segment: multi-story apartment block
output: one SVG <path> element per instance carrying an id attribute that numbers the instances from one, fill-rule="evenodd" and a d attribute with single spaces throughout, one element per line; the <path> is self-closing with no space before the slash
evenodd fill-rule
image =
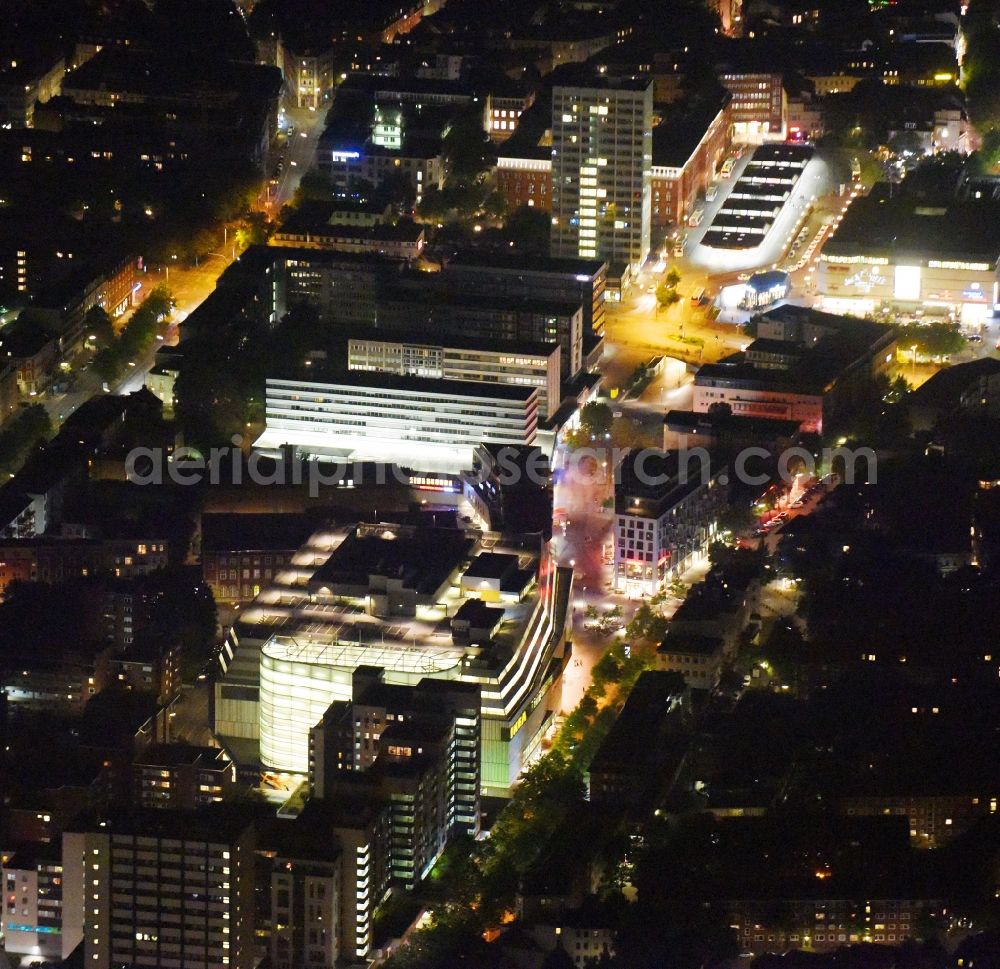
<path id="1" fill-rule="evenodd" d="M 79 714 L 90 699 L 111 683 L 111 646 L 100 644 L 95 647 L 65 648 L 58 658 L 31 656 L 15 669 L 9 669 L 0 674 L 0 689 L 7 694 L 8 701 L 23 710 L 30 710 Z"/>
<path id="2" fill-rule="evenodd" d="M 146 810 L 101 817 L 63 833 L 63 877 L 64 931 L 77 933 L 83 941 L 86 965 L 95 969 L 109 969 L 113 966 L 173 966 L 185 969 L 251 969 L 256 963 L 254 889 L 254 833 L 252 823 L 220 806 L 200 813 Z"/>
<path id="3" fill-rule="evenodd" d="M 653 82 L 607 82 L 597 86 L 556 86 L 553 92 L 552 125 L 552 224 L 551 251 L 554 256 L 596 258 L 638 266 L 643 263 L 650 249 Z"/>
<path id="4" fill-rule="evenodd" d="M 400 376 L 388 374 L 353 372 L 331 381 L 269 378 L 266 383 L 266 428 L 254 446 L 261 451 L 278 453 L 287 445 L 303 454 L 354 461 L 380 461 L 421 470 L 458 472 L 472 467 L 473 450 L 482 442 L 530 444 L 536 439 L 539 391 L 534 387 Z"/>
<path id="5" fill-rule="evenodd" d="M 221 748 L 201 747 L 183 743 L 152 745 L 144 749 L 133 764 L 133 794 L 135 802 L 141 807 L 180 810 L 195 810 L 206 805 L 219 802 L 234 789 L 236 782 L 236 766 Z"/>
<path id="6" fill-rule="evenodd" d="M 445 760 L 448 765 L 445 794 L 448 807 L 443 823 L 446 830 L 459 829 L 475 835 L 479 827 L 480 723 L 480 690 L 477 684 L 423 679 L 413 687 L 386 683 L 383 669 L 361 665 L 352 672 L 352 701 L 333 703 L 310 733 L 310 779 L 315 795 L 322 798 L 331 795 L 333 785 L 344 772 L 367 772 L 383 756 L 404 756 L 392 753 L 388 745 L 399 746 L 388 729 L 414 722 L 445 727 Z"/>
<path id="7" fill-rule="evenodd" d="M 438 344 L 429 342 L 425 334 L 386 334 L 376 331 L 369 335 L 352 337 L 348 344 L 348 368 L 353 370 L 486 383 L 495 383 L 538 387 L 540 412 L 545 419 L 553 414 L 560 402 L 560 348 L 558 343 L 498 343 L 486 340 L 466 339 L 456 336 L 441 337 Z"/>
<path id="8" fill-rule="evenodd" d="M 305 859 L 298 854 L 280 851 L 274 856 L 270 887 L 271 936 L 270 941 L 271 965 L 276 969 L 329 969 L 336 964 L 341 955 L 342 927 L 340 918 L 342 886 L 341 858 L 338 850 L 321 853 L 316 846 L 310 844 Z"/>
<path id="9" fill-rule="evenodd" d="M 310 799 L 299 818 L 305 826 L 321 831 L 330 845 L 339 848 L 340 881 L 338 923 L 336 930 L 342 957 L 345 961 L 367 957 L 373 948 L 375 913 L 391 887 L 391 867 L 392 812 L 389 804 L 366 796 L 355 798 L 345 794 L 336 800 Z"/>
<path id="10" fill-rule="evenodd" d="M 66 67 L 63 55 L 56 50 L 47 50 L 41 44 L 37 50 L 23 49 L 12 54 L 8 48 L 0 58 L 0 127 L 28 128 L 33 125 L 37 105 L 48 101 L 59 94 Z"/>
<path id="11" fill-rule="evenodd" d="M 638 449 L 630 452 L 623 461 L 620 479 L 615 488 L 614 586 L 617 592 L 629 589 L 654 594 L 691 564 L 697 554 L 704 552 L 716 529 L 716 518 L 726 503 L 727 493 L 723 469 L 703 448 L 685 452 Z"/>
<path id="12" fill-rule="evenodd" d="M 0 853 L 0 888 L 3 900 L 0 910 L 0 929 L 3 935 L 3 949 L 10 956 L 58 961 L 68 958 L 76 943 L 63 933 L 63 871 L 61 854 L 57 845 L 38 843 L 22 846 L 10 854 Z"/>
<path id="13" fill-rule="evenodd" d="M 127 690 L 153 694 L 162 705 L 173 699 L 180 690 L 182 682 L 180 662 L 183 648 L 180 643 L 168 644 L 152 639 L 140 638 L 139 642 L 129 647 L 126 653 L 114 656 L 110 661 L 111 679 Z"/>
<path id="14" fill-rule="evenodd" d="M 0 539 L 0 594 L 14 581 L 58 583 L 77 578 L 105 574 L 119 578 L 133 578 L 147 575 L 166 566 L 168 561 L 167 543 L 160 540 L 149 540 L 47 537 Z"/>
<path id="15" fill-rule="evenodd" d="M 839 799 L 839 808 L 842 814 L 857 817 L 903 816 L 908 819 L 911 842 L 916 847 L 939 848 L 962 834 L 984 817 L 997 814 L 1000 800 L 997 795 L 997 786 L 986 781 L 981 784 L 982 793 L 976 794 L 957 791 L 974 789 L 972 785 L 961 784 L 951 791 L 935 788 L 929 784 L 922 789 L 919 784 L 880 785 L 876 783 L 861 785 L 861 789 L 849 792 Z"/>
<path id="16" fill-rule="evenodd" d="M 378 318 L 378 293 L 382 279 L 398 274 L 401 263 L 397 261 L 374 259 L 368 255 L 311 249 L 274 248 L 265 251 L 273 263 L 270 316 L 274 320 L 280 319 L 292 308 L 302 305 L 312 307 L 321 322 L 343 323 L 374 326 Z"/>
<path id="17" fill-rule="evenodd" d="M 892 898 L 865 896 L 849 898 L 795 898 L 784 901 L 781 920 L 774 919 L 769 913 L 775 909 L 773 900 L 735 901 L 726 910 L 742 950 L 756 955 L 805 948 L 817 953 L 833 952 L 849 945 L 872 943 L 893 946 L 921 937 L 922 925 L 930 918 L 941 913 L 942 903 L 920 898 L 910 898 L 900 891 Z"/>
<path id="18" fill-rule="evenodd" d="M 328 45 L 318 50 L 309 50 L 298 52 L 289 48 L 283 40 L 277 47 L 279 62 L 277 66 L 281 68 L 284 74 L 286 95 L 295 107 L 319 110 L 329 101 L 333 88 L 333 72 L 334 50 L 333 45 Z"/>
<path id="19" fill-rule="evenodd" d="M 487 101 L 488 131 L 493 141 L 504 141 L 512 135 L 522 114 L 531 107 L 535 99 L 534 93 L 523 94 L 519 93 L 508 94 L 494 93 L 489 96 Z"/>
<path id="20" fill-rule="evenodd" d="M 552 160 L 548 150 L 528 151 L 522 149 L 498 155 L 495 175 L 497 188 L 511 208 L 526 206 L 546 212 L 551 211 L 552 180 Z"/>
<path id="21" fill-rule="evenodd" d="M 480 702 L 478 685 L 422 680 L 414 688 L 383 683 L 383 670 L 362 666 L 353 672 L 354 702 L 335 702 L 310 733 L 310 777 L 316 796 L 330 799 L 367 797 L 389 805 L 391 824 L 389 866 L 392 878 L 410 891 L 429 872 L 455 830 L 475 835 L 479 826 L 479 786 Z"/>

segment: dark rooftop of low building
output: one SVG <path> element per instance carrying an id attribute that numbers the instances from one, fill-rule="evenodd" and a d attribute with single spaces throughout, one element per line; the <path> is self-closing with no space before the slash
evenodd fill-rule
<path id="1" fill-rule="evenodd" d="M 662 112 L 663 120 L 653 130 L 653 147 L 652 151 L 653 165 L 679 168 L 685 165 L 712 124 L 732 97 L 724 88 L 710 91 L 671 106 Z"/>
<path id="2" fill-rule="evenodd" d="M 555 342 L 521 341 L 505 341 L 498 345 L 496 340 L 470 337 L 458 334 L 434 334 L 418 328 L 408 329 L 361 327 L 352 327 L 348 335 L 349 340 L 370 340 L 388 343 L 404 343 L 420 346 L 437 346 L 476 351 L 496 352 L 502 346 L 503 351 L 548 357 L 558 349 L 559 344 Z M 496 447 L 508 447 L 503 444 Z M 533 446 L 524 446 L 530 450 Z M 495 305 L 491 299 L 490 305 Z"/>
<path id="3" fill-rule="evenodd" d="M 308 388 L 319 390 L 328 385 L 332 387 L 342 386 L 392 390 L 413 394 L 424 394 L 452 398 L 480 398 L 525 401 L 537 393 L 537 388 L 509 384 L 487 383 L 393 374 L 377 372 L 349 371 L 331 376 L 327 384 L 319 366 L 311 379 L 302 383 Z"/>
<path id="4" fill-rule="evenodd" d="M 14 358 L 30 358 L 36 355 L 49 344 L 53 342 L 54 338 L 41 324 L 25 316 L 23 320 L 19 319 L 0 331 L 0 356 L 6 356 Z"/>
<path id="5" fill-rule="evenodd" d="M 177 811 L 154 808 L 111 811 L 107 813 L 93 813 L 80 819 L 67 830 L 74 831 L 106 831 L 111 835 L 129 835 L 148 838 L 160 838 L 182 840 L 186 842 L 199 841 L 215 844 L 231 844 L 241 837 L 253 821 L 252 812 L 236 805 L 214 804 L 197 811 Z"/>
<path id="6" fill-rule="evenodd" d="M 324 564 L 319 567 L 310 580 L 311 584 L 319 586 L 329 585 L 368 586 L 370 575 L 400 578 L 419 595 L 433 595 L 470 554 L 474 542 L 460 530 L 439 528 L 417 528 L 397 531 L 388 530 L 381 534 L 360 534 L 354 531 L 337 547 Z"/>
<path id="7" fill-rule="evenodd" d="M 671 671 L 650 670 L 643 673 L 636 682 L 622 710 L 595 756 L 591 766 L 592 772 L 609 767 L 657 759 L 663 754 L 656 740 L 664 736 L 670 718 L 676 717 L 680 727 L 680 708 L 688 690 L 683 674 Z"/>
<path id="8" fill-rule="evenodd" d="M 479 599 L 471 598 L 465 600 L 452 617 L 452 621 L 467 622 L 474 628 L 491 628 L 502 619 L 504 610 L 499 607 L 491 606 Z"/>
<path id="9" fill-rule="evenodd" d="M 210 552 L 239 550 L 258 551 L 296 551 L 309 537 L 315 529 L 315 520 L 303 515 L 274 513 L 255 513 L 251 514 L 204 514 L 201 520 L 202 552 Z"/>
<path id="10" fill-rule="evenodd" d="M 676 503 L 707 481 L 720 470 L 716 459 L 707 452 L 698 453 L 696 449 L 685 453 L 683 462 L 679 451 L 660 451 L 645 448 L 631 450 L 622 461 L 619 481 L 615 487 L 616 513 L 658 517 L 662 509 Z"/>
<path id="11" fill-rule="evenodd" d="M 677 631 L 669 629 L 658 647 L 658 653 L 674 653 L 710 656 L 723 651 L 724 643 L 720 638 Z"/>
<path id="12" fill-rule="evenodd" d="M 906 403 L 910 405 L 938 407 L 957 407 L 964 392 L 972 385 L 982 379 L 1000 374 L 1000 360 L 990 357 L 980 359 L 955 365 L 941 369 L 907 396 Z"/>
<path id="13" fill-rule="evenodd" d="M 861 196 L 850 206 L 837 230 L 823 248 L 824 256 L 846 257 L 863 255 L 884 257 L 893 261 L 909 259 L 932 259 L 982 262 L 994 267 L 1000 254 L 1000 203 L 991 198 L 959 199 L 951 195 L 919 195 L 879 182 L 868 196 Z"/>
<path id="14" fill-rule="evenodd" d="M 600 260 L 584 259 L 568 257 L 548 257 L 515 253 L 484 253 L 469 250 L 459 252 L 447 265 L 446 269 L 483 268 L 493 268 L 509 272 L 532 274 L 537 273 L 547 273 L 588 277 L 578 281 L 582 282 L 587 281 L 606 268 L 606 263 Z"/>
<path id="15" fill-rule="evenodd" d="M 225 768 L 230 762 L 221 748 L 198 746 L 185 743 L 172 743 L 168 744 L 155 744 L 146 748 L 135 760 L 137 766 L 168 767 L 197 766 L 207 770 L 216 770 Z"/>
<path id="16" fill-rule="evenodd" d="M 799 422 L 775 420 L 734 414 L 724 411 L 705 413 L 682 410 L 669 410 L 665 416 L 664 423 L 668 430 L 678 433 L 702 433 L 710 435 L 731 433 L 742 438 L 758 436 L 763 439 L 772 440 L 777 437 L 795 437 L 799 429 Z"/>
<path id="17" fill-rule="evenodd" d="M 491 579 L 501 579 L 513 570 L 518 568 L 518 556 L 510 553 L 483 552 L 474 558 L 465 573 L 466 578 Z"/>

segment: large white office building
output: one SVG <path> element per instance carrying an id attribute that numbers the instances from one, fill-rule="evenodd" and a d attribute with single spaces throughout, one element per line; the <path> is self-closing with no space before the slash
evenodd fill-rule
<path id="1" fill-rule="evenodd" d="M 606 81 L 589 86 L 556 86 L 553 91 L 552 122 L 552 210 L 551 251 L 553 256 L 595 258 L 639 266 L 650 250 L 653 82 Z"/>
<path id="2" fill-rule="evenodd" d="M 301 457 L 356 462 L 364 461 L 390 463 L 411 469 L 455 473 L 472 468 L 474 450 L 483 442 L 517 445 L 533 444 L 537 432 L 539 395 L 537 387 L 449 380 L 378 373 L 353 372 L 330 381 L 272 378 L 266 380 L 266 428 L 254 447 L 265 453 L 277 453 L 290 446 Z"/>
<path id="3" fill-rule="evenodd" d="M 450 337 L 438 344 L 413 334 L 378 334 L 350 338 L 348 345 L 348 366 L 350 370 L 483 383 L 494 383 L 537 388 L 539 392 L 539 407 L 546 419 L 558 408 L 560 400 L 560 346 L 556 343 L 509 343 Z"/>

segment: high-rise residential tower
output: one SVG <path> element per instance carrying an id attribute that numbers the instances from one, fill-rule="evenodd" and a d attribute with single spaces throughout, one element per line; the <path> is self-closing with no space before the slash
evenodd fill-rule
<path id="1" fill-rule="evenodd" d="M 595 258 L 638 266 L 645 260 L 650 248 L 653 81 L 616 81 L 608 79 L 585 86 L 556 86 L 553 91 L 552 116 L 552 213 L 551 252 L 553 256 Z"/>

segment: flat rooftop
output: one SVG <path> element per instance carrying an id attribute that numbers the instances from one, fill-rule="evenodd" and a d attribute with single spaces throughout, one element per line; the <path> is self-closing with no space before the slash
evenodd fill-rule
<path id="1" fill-rule="evenodd" d="M 202 551 L 231 551 L 236 550 L 259 551 L 275 551 L 298 550 L 315 529 L 314 522 L 303 515 L 276 513 L 259 513 L 237 514 L 203 514 L 201 521 Z"/>
<path id="2" fill-rule="evenodd" d="M 349 371 L 326 380 L 321 374 L 317 374 L 317 379 L 306 381 L 275 376 L 266 378 L 268 391 L 278 383 L 301 387 L 304 392 L 312 393 L 351 387 L 391 391 L 411 395 L 430 395 L 454 398 L 480 398 L 525 401 L 538 392 L 536 388 L 494 383 L 479 384 L 467 381 L 409 376 L 373 372 Z"/>
<path id="3" fill-rule="evenodd" d="M 583 282 L 598 275 L 602 270 L 606 270 L 607 263 L 601 260 L 523 255 L 519 254 L 488 254 L 470 251 L 458 253 L 447 265 L 446 269 L 485 269 L 490 268 L 508 272 L 533 274 L 540 273 L 580 276 L 586 276 L 587 280 L 578 280 Z"/>
<path id="4" fill-rule="evenodd" d="M 823 257 L 875 256 L 894 261 L 905 259 L 948 259 L 983 263 L 995 268 L 1000 252 L 1000 202 L 991 198 L 961 199 L 951 196 L 930 197 L 911 194 L 898 188 L 892 193 L 888 184 L 880 183 L 866 196 L 858 197 L 848 209 L 840 225 L 823 248 Z"/>
<path id="5" fill-rule="evenodd" d="M 471 554 L 474 542 L 461 531 L 455 529 L 417 528 L 406 533 L 387 530 L 380 534 L 361 534 L 356 530 L 345 539 L 313 575 L 310 585 L 367 586 L 371 575 L 402 579 L 406 587 L 414 589 L 418 595 L 434 595 L 446 580 Z"/>
<path id="6" fill-rule="evenodd" d="M 348 337 L 351 342 L 394 343 L 428 347 L 439 347 L 484 352 L 492 352 L 508 354 L 512 352 L 548 358 L 559 348 L 559 344 L 555 342 L 493 340 L 472 338 L 448 333 L 436 335 L 420 329 L 393 329 L 362 327 L 352 327 Z"/>

